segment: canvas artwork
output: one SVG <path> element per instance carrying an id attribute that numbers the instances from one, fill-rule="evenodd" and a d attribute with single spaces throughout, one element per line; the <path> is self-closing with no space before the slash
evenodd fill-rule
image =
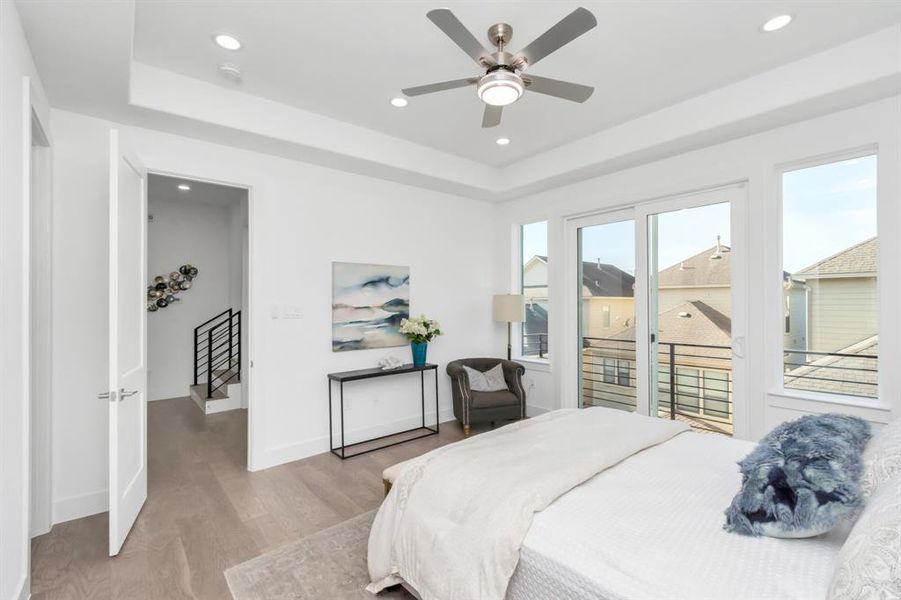
<path id="1" fill-rule="evenodd" d="M 408 345 L 409 341 L 399 331 L 401 320 L 409 317 L 409 267 L 398 266 L 335 262 L 333 266 L 333 295 L 332 310 L 333 332 L 333 351 L 343 351 L 400 346 Z"/>

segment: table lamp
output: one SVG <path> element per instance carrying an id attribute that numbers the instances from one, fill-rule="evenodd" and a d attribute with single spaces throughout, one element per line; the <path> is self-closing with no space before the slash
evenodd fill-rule
<path id="1" fill-rule="evenodd" d="M 525 321 L 525 300 L 523 294 L 499 294 L 493 296 L 493 317 L 495 321 L 507 323 L 508 334 L 507 355 L 508 361 L 512 356 L 512 323 L 517 323 Z"/>

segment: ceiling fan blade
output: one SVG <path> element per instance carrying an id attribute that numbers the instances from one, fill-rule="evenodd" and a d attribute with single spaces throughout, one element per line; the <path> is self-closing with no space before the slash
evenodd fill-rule
<path id="1" fill-rule="evenodd" d="M 415 96 L 453 89 L 473 85 L 478 82 L 478 78 L 468 78 L 464 79 L 454 80 L 401 89 L 402 93 L 407 96 Z"/>
<path id="2" fill-rule="evenodd" d="M 592 87 L 565 81 L 529 75 L 523 78 L 527 90 L 580 103 L 584 102 L 593 94 L 594 88 Z"/>
<path id="3" fill-rule="evenodd" d="M 503 108 L 502 106 L 495 106 L 486 104 L 483 116 L 482 128 L 490 128 L 500 125 Z"/>
<path id="4" fill-rule="evenodd" d="M 481 65 L 486 61 L 491 65 L 495 64 L 491 54 L 456 17 L 450 10 L 441 8 L 429 11 L 426 16 L 457 45 L 477 63 Z"/>
<path id="5" fill-rule="evenodd" d="M 592 13 L 584 8 L 580 7 L 575 10 L 549 29 L 520 51 L 517 54 L 525 59 L 528 65 L 533 65 L 543 58 L 567 44 L 598 25 L 596 19 Z"/>

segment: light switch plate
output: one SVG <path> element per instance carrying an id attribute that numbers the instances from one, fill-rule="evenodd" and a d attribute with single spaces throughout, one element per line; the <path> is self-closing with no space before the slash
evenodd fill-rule
<path id="1" fill-rule="evenodd" d="M 300 306 L 296 305 L 285 305 L 283 308 L 283 314 L 282 318 L 287 319 L 298 319 L 302 318 L 302 310 Z"/>

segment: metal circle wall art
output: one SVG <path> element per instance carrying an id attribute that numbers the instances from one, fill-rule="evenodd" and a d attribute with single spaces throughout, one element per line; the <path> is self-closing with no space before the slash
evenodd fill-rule
<path id="1" fill-rule="evenodd" d="M 147 312 L 155 312 L 172 305 L 181 300 L 177 295 L 191 288 L 194 280 L 198 274 L 198 269 L 192 265 L 187 264 L 179 267 L 179 269 L 168 274 L 155 276 L 147 288 Z"/>

